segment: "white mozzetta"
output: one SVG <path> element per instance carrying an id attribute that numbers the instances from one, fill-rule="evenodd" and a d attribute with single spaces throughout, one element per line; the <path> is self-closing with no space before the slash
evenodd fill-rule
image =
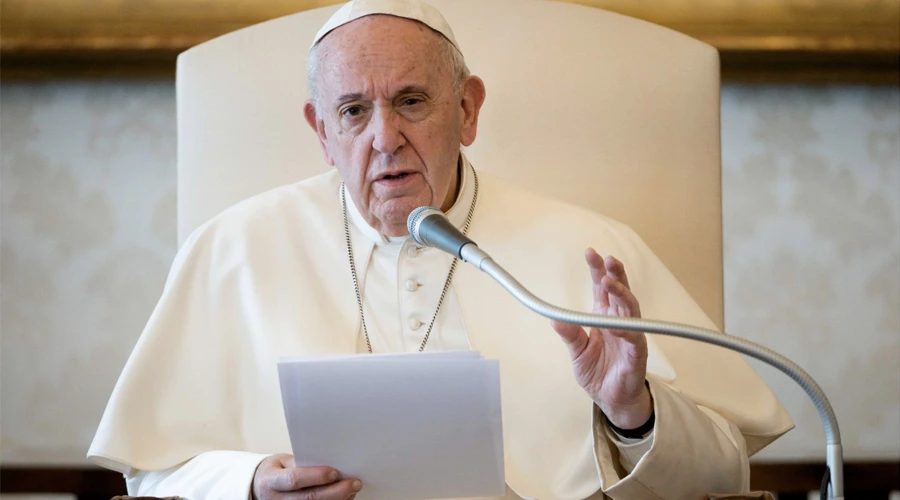
<path id="1" fill-rule="evenodd" d="M 97 463 L 124 472 L 166 469 L 206 452 L 221 450 L 273 453 L 291 452 L 278 389 L 276 362 L 280 356 L 319 355 L 359 352 L 360 323 L 347 262 L 339 199 L 340 178 L 334 171 L 300 183 L 273 190 L 238 205 L 195 231 L 179 253 L 162 297 L 114 391 L 88 456 Z M 602 498 L 601 489 L 618 499 L 617 491 L 642 492 L 625 498 L 651 498 L 660 492 L 649 478 L 664 478 L 676 468 L 683 473 L 667 487 L 667 498 L 685 498 L 720 489 L 724 477 L 729 489 L 741 489 L 747 457 L 792 427 L 792 422 L 768 388 L 737 353 L 674 338 L 651 337 L 649 370 L 658 419 L 651 448 L 626 476 L 604 431 L 600 433 L 592 402 L 574 380 L 567 351 L 546 321 L 527 311 L 473 268 L 462 266 L 451 288 L 470 347 L 501 363 L 507 483 L 524 498 Z M 591 309 L 590 277 L 581 255 L 588 245 L 623 260 L 645 317 L 713 327 L 709 319 L 641 240 L 626 226 L 587 211 L 521 191 L 496 178 L 480 172 L 481 193 L 469 234 L 520 280 L 548 300 L 573 309 Z M 360 274 L 366 274 L 375 243 L 353 226 L 351 234 Z M 394 295 L 401 280 L 394 278 Z"/>

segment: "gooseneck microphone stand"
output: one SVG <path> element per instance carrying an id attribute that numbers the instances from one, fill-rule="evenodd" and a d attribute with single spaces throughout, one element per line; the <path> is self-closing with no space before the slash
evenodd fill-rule
<path id="1" fill-rule="evenodd" d="M 787 358 L 765 347 L 745 339 L 708 329 L 678 323 L 592 314 L 562 308 L 548 303 L 533 294 L 473 242 L 461 233 L 449 222 L 441 211 L 433 207 L 419 207 L 411 213 L 408 219 L 408 228 L 411 236 L 418 244 L 440 249 L 476 267 L 490 276 L 519 301 L 537 314 L 560 322 L 598 328 L 625 330 L 673 336 L 708 343 L 738 352 L 764 362 L 782 371 L 802 387 L 815 406 L 823 423 L 826 436 L 826 472 L 821 493 L 823 498 L 843 499 L 843 457 L 839 427 L 831 405 L 823 391 L 807 372 Z"/>

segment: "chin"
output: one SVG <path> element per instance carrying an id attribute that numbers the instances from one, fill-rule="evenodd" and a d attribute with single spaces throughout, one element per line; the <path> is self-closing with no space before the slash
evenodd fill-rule
<path id="1" fill-rule="evenodd" d="M 413 210 L 428 203 L 410 199 L 395 199 L 391 200 L 382 207 L 380 220 L 385 226 L 382 231 L 389 236 L 400 236 L 408 234 L 406 223 L 409 215 Z M 389 234 L 390 227 L 403 227 L 403 234 Z"/>

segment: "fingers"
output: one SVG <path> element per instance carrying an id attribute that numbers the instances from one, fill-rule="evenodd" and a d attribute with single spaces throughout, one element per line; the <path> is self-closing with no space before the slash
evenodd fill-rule
<path id="1" fill-rule="evenodd" d="M 340 478 L 338 471 L 330 467 L 292 467 L 276 471 L 270 476 L 269 485 L 270 490 L 281 492 L 290 492 L 310 487 L 326 485 L 333 483 Z"/>
<path id="2" fill-rule="evenodd" d="M 595 314 L 601 312 L 609 306 L 608 294 L 603 288 L 601 284 L 603 278 L 607 275 L 607 271 L 605 267 L 604 260 L 593 248 L 588 248 L 585 253 L 585 259 L 589 267 L 593 286 L 592 286 L 594 309 Z"/>
<path id="3" fill-rule="evenodd" d="M 624 264 L 613 256 L 607 256 L 604 260 L 604 266 L 606 269 L 608 275 L 620 282 L 630 289 L 630 285 L 625 270 Z"/>
<path id="4" fill-rule="evenodd" d="M 626 285 L 609 275 L 608 275 L 601 280 L 601 286 L 609 298 L 608 300 L 610 305 L 607 314 L 615 316 L 624 317 L 641 318 L 640 306 L 638 300 Z"/>
<path id="5" fill-rule="evenodd" d="M 615 279 L 610 274 L 602 279 L 602 286 L 607 292 L 610 298 L 610 306 L 606 313 L 611 316 L 641 318 L 640 306 L 636 298 L 631 291 L 626 285 Z M 644 333 L 628 330 L 616 330 L 610 329 L 602 331 L 608 334 L 624 340 L 629 343 L 636 345 L 642 345 L 645 341 Z"/>
<path id="6" fill-rule="evenodd" d="M 581 326 L 556 321 L 552 321 L 551 326 L 560 336 L 566 345 L 570 354 L 572 360 L 577 359 L 588 345 L 588 336 L 586 331 Z"/>
<path id="7" fill-rule="evenodd" d="M 622 282 L 630 290 L 630 286 L 624 265 L 621 261 L 610 255 L 605 258 L 601 257 L 593 248 L 588 248 L 585 253 L 585 259 L 590 268 L 592 280 L 595 284 L 599 284 L 601 279 L 605 276 L 610 276 L 618 281 Z"/>
<path id="8" fill-rule="evenodd" d="M 635 296 L 631 293 L 630 286 L 624 264 L 613 256 L 602 257 L 592 248 L 588 248 L 585 253 L 585 259 L 590 269 L 593 287 L 594 312 L 627 317 L 640 317 L 639 306 Z"/>
<path id="9" fill-rule="evenodd" d="M 348 500 L 352 498 L 361 490 L 362 486 L 361 482 L 356 479 L 346 479 L 324 486 L 319 486 L 291 493 L 283 496 L 282 498 L 293 500 Z"/>
<path id="10" fill-rule="evenodd" d="M 641 317 L 639 303 L 631 290 L 624 264 L 613 256 L 602 257 L 592 248 L 588 248 L 585 253 L 585 259 L 590 269 L 593 286 L 594 312 L 624 317 Z"/>
<path id="11" fill-rule="evenodd" d="M 268 457 L 261 462 L 255 473 L 252 485 L 252 499 L 257 500 L 284 499 L 311 500 L 347 500 L 353 498 L 362 488 L 361 480 L 343 478 L 337 470 L 331 467 L 296 467 L 292 456 L 283 454 Z"/>
<path id="12" fill-rule="evenodd" d="M 291 468 L 297 467 L 296 466 L 293 455 L 283 454 L 279 454 L 281 455 L 276 455 L 272 458 L 276 458 L 281 467 L 286 469 Z"/>

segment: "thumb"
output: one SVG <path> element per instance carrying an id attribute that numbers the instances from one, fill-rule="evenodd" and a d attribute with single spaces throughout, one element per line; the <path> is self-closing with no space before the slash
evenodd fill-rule
<path id="1" fill-rule="evenodd" d="M 276 456 L 282 468 L 295 468 L 295 463 L 293 455 L 285 454 L 280 454 Z"/>
<path id="2" fill-rule="evenodd" d="M 586 331 L 581 326 L 560 322 L 555 320 L 551 322 L 551 327 L 555 330 L 567 346 L 572 360 L 577 359 L 584 350 L 588 344 L 588 336 Z"/>

